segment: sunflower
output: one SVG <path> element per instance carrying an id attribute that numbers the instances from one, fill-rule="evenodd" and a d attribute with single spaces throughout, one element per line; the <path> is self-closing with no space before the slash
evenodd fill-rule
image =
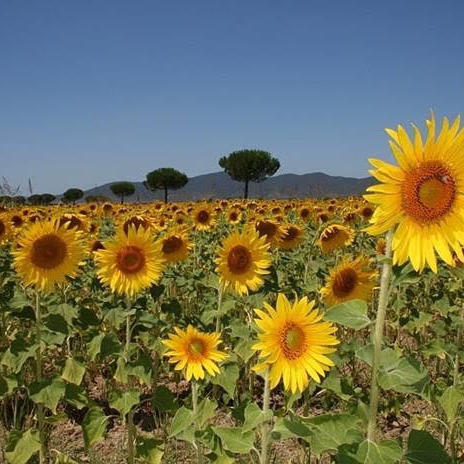
<path id="1" fill-rule="evenodd" d="M 283 250 L 290 250 L 295 248 L 299 246 L 303 242 L 304 238 L 304 233 L 303 229 L 298 226 L 294 224 L 289 224 L 281 227 L 282 234 L 278 242 L 278 247 Z"/>
<path id="2" fill-rule="evenodd" d="M 76 277 L 79 265 L 85 256 L 85 247 L 81 239 L 80 233 L 59 224 L 57 221 L 38 221 L 26 228 L 17 241 L 18 248 L 12 252 L 14 259 L 14 267 L 25 285 L 34 285 L 45 292 L 52 289 L 54 285 L 65 282 L 67 277 Z"/>
<path id="3" fill-rule="evenodd" d="M 331 252 L 336 249 L 349 245 L 353 242 L 354 235 L 353 230 L 349 228 L 339 224 L 333 224 L 324 228 L 320 235 L 319 240 L 319 244 L 324 254 Z"/>
<path id="4" fill-rule="evenodd" d="M 257 317 L 255 321 L 260 331 L 257 343 L 253 345 L 253 349 L 259 352 L 263 362 L 253 368 L 258 371 L 269 366 L 270 389 L 275 388 L 282 378 L 285 390 L 289 390 L 293 393 L 302 392 L 308 386 L 310 378 L 319 383 L 321 379 L 334 363 L 326 355 L 335 351 L 334 345 L 340 344 L 334 334 L 337 329 L 329 322 L 322 321 L 322 315 L 314 307 L 315 301 L 308 301 L 307 296 L 291 304 L 284 294 L 279 293 L 275 309 L 268 304 L 264 302 L 264 311 L 260 309 L 255 309 Z"/>
<path id="5" fill-rule="evenodd" d="M 208 206 L 198 206 L 193 212 L 193 218 L 196 229 L 200 231 L 205 231 L 211 229 L 215 224 L 215 218 L 211 210 Z"/>
<path id="6" fill-rule="evenodd" d="M 160 239 L 161 243 L 161 249 L 164 259 L 168 262 L 177 262 L 185 259 L 192 248 L 192 245 L 189 240 L 187 232 L 180 229 L 173 229 Z"/>
<path id="7" fill-rule="evenodd" d="M 435 120 L 432 114 L 432 119 L 426 121 L 428 133 L 424 144 L 419 130 L 415 125 L 413 142 L 401 125 L 396 130 L 386 129 L 391 138 L 390 145 L 399 166 L 375 159 L 368 160 L 376 168 L 369 172 L 382 183 L 367 188 L 366 200 L 377 205 L 370 221 L 371 225 L 365 230 L 374 235 L 378 235 L 397 225 L 392 242 L 393 264 L 402 264 L 409 260 L 416 271 L 422 271 L 427 264 L 433 272 L 437 272 L 436 252 L 448 265 L 454 265 L 452 250 L 459 259 L 464 259 L 461 247 L 464 243 L 464 128 L 459 129 L 460 121 L 459 117 L 450 125 L 447 118 L 443 118 L 443 124 L 439 136 L 435 136 Z"/>
<path id="8" fill-rule="evenodd" d="M 236 208 L 233 208 L 228 211 L 227 220 L 230 224 L 235 224 L 233 225 L 240 223 L 240 222 L 242 218 L 242 212 Z"/>
<path id="9" fill-rule="evenodd" d="M 113 292 L 133 296 L 138 292 L 149 287 L 161 277 L 164 260 L 161 249 L 161 244 L 153 240 L 150 230 L 146 230 L 142 227 L 136 229 L 134 225 L 130 225 L 126 234 L 123 229 L 119 230 L 115 236 L 102 244 L 104 248 L 97 250 L 94 254 L 98 276 L 103 283 L 109 285 Z"/>
<path id="10" fill-rule="evenodd" d="M 133 226 L 136 230 L 137 229 L 141 227 L 146 230 L 148 230 L 152 228 L 152 224 L 150 220 L 146 217 L 140 215 L 137 215 L 133 216 L 126 217 L 121 226 L 125 234 L 127 234 L 129 229 L 129 227 Z"/>
<path id="11" fill-rule="evenodd" d="M 320 290 L 321 295 L 327 306 L 330 306 L 350 300 L 356 299 L 369 300 L 378 276 L 378 272 L 369 270 L 369 260 L 362 256 L 350 261 L 347 260 L 331 271 L 328 281 L 326 286 Z"/>
<path id="12" fill-rule="evenodd" d="M 267 242 L 269 243 L 271 247 L 278 247 L 279 242 L 283 235 L 283 232 L 281 228 L 278 223 L 272 220 L 263 220 L 256 221 L 255 225 L 255 229 L 260 237 L 265 237 Z"/>
<path id="13" fill-rule="evenodd" d="M 9 217 L 6 215 L 2 214 L 1 216 L 0 214 L 0 245 L 5 242 L 11 237 L 12 233 L 12 228 L 11 226 Z"/>
<path id="14" fill-rule="evenodd" d="M 249 290 L 256 291 L 264 282 L 262 276 L 269 273 L 268 269 L 271 264 L 271 256 L 269 252 L 269 245 L 266 241 L 265 237 L 259 237 L 255 230 L 248 229 L 242 232 L 234 232 L 224 240 L 221 247 L 219 247 L 218 256 L 215 260 L 217 266 L 216 270 L 219 274 L 220 281 L 226 288 L 229 287 L 239 294 L 248 294 Z"/>
<path id="15" fill-rule="evenodd" d="M 176 333 L 169 334 L 169 339 L 161 341 L 169 350 L 164 355 L 170 357 L 168 362 L 175 364 L 174 370 L 184 370 L 184 375 L 189 382 L 193 376 L 195 380 L 202 379 L 205 377 L 205 370 L 209 375 L 214 376 L 220 372 L 217 363 L 223 361 L 227 356 L 227 354 L 217 349 L 218 345 L 221 343 L 220 334 L 216 332 L 210 334 L 202 333 L 190 325 L 184 331 L 176 327 L 174 329 Z"/>

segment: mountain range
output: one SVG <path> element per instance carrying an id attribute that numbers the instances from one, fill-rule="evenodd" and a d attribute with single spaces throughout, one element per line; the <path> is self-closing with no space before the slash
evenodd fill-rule
<path id="1" fill-rule="evenodd" d="M 271 177 L 260 183 L 249 182 L 249 198 L 296 198 L 311 197 L 315 198 L 345 196 L 354 196 L 361 195 L 365 192 L 366 188 L 375 182 L 372 177 L 359 178 L 332 176 L 318 172 L 299 175 L 293 174 L 284 174 Z M 221 198 L 243 198 L 244 184 L 233 180 L 224 172 L 217 172 L 189 178 L 189 182 L 181 189 L 169 191 L 169 201 L 203 200 Z M 142 182 L 133 182 L 135 189 L 135 193 L 124 200 L 128 202 L 143 202 L 163 200 L 163 191 L 152 192 L 146 189 Z M 115 181 L 87 190 L 84 197 L 98 195 L 117 201 L 117 197 L 111 192 L 110 187 Z"/>

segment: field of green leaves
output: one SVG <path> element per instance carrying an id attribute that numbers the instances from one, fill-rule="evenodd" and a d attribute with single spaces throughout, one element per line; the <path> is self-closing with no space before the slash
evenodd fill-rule
<path id="1" fill-rule="evenodd" d="M 455 256 L 455 267 L 439 263 L 437 273 L 427 269 L 416 272 L 409 261 L 392 266 L 391 241 L 365 232 L 374 209 L 360 197 L 330 200 L 252 201 L 134 205 L 96 204 L 42 207 L 2 207 L 0 218 L 0 462 L 15 464 L 38 463 L 241 463 L 440 464 L 464 462 L 464 382 L 462 372 L 464 309 L 464 267 Z M 386 307 L 385 322 L 377 325 L 379 303 Z"/>

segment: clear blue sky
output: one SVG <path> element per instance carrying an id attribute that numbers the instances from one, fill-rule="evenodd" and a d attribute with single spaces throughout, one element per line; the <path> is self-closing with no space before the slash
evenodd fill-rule
<path id="1" fill-rule="evenodd" d="M 147 172 L 167 165 L 184 171 L 189 176 L 219 171 L 218 158 L 232 151 L 248 147 L 269 150 L 282 161 L 279 173 L 303 173 L 321 171 L 335 175 L 365 177 L 369 168 L 367 157 L 391 158 L 384 128 L 416 121 L 421 127 L 431 108 L 440 116 L 454 117 L 464 110 L 464 1 L 410 0 L 375 1 L 247 0 L 222 1 L 218 0 L 0 0 L 0 174 L 27 194 L 27 179 L 31 178 L 35 193 L 61 193 L 69 187 L 88 188 L 114 180 L 143 180 Z"/>

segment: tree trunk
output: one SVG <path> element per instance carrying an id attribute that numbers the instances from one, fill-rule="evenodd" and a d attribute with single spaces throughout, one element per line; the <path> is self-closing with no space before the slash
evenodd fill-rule
<path id="1" fill-rule="evenodd" d="M 168 202 L 168 189 L 166 186 L 164 189 L 164 199 L 166 205 Z"/>
<path id="2" fill-rule="evenodd" d="M 247 180 L 245 180 L 245 186 L 244 195 L 244 199 L 248 199 L 248 187 L 249 181 Z"/>
<path id="3" fill-rule="evenodd" d="M 122 193 L 121 196 L 121 204 L 124 204 L 124 193 Z"/>

